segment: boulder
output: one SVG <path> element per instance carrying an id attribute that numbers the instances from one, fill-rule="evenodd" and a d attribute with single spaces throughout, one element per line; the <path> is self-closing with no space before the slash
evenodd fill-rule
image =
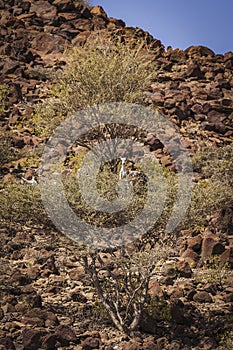
<path id="1" fill-rule="evenodd" d="M 209 234 L 203 238 L 201 251 L 201 255 L 202 259 L 206 259 L 209 258 L 214 255 L 221 255 L 225 250 L 225 249 L 224 245 L 220 242 L 218 237 L 216 235 L 212 234 Z"/>
<path id="2" fill-rule="evenodd" d="M 212 303 L 213 301 L 212 297 L 211 296 L 208 292 L 204 291 L 199 291 L 193 296 L 193 300 L 196 302 L 201 303 Z"/>
<path id="3" fill-rule="evenodd" d="M 66 325 L 58 325 L 55 330 L 55 334 L 58 340 L 61 344 L 63 346 L 69 346 L 70 342 L 75 342 L 77 339 L 77 337 L 74 331 L 70 326 Z"/>
<path id="4" fill-rule="evenodd" d="M 81 345 L 83 350 L 86 350 L 99 349 L 100 343 L 100 339 L 98 338 L 91 337 L 87 337 L 87 338 L 81 341 Z"/>
<path id="5" fill-rule="evenodd" d="M 207 47 L 199 45 L 200 46 L 191 46 L 187 48 L 184 52 L 190 57 L 209 57 L 207 56 L 213 57 L 215 54 L 212 50 Z"/>
<path id="6" fill-rule="evenodd" d="M 41 338 L 42 334 L 41 331 L 32 329 L 24 329 L 22 332 L 22 342 L 25 350 L 37 350 L 41 345 Z"/>
<path id="7" fill-rule="evenodd" d="M 51 5 L 48 1 L 44 0 L 39 0 L 34 3 L 35 2 L 31 2 L 30 12 L 35 12 L 37 16 L 42 18 L 45 20 L 51 20 L 55 18 L 57 14 L 57 10 L 55 6 Z"/>
<path id="8" fill-rule="evenodd" d="M 106 19 L 107 19 L 107 15 L 103 8 L 100 6 L 99 5 L 92 7 L 92 9 L 90 11 L 93 16 L 97 16 L 102 17 Z"/>

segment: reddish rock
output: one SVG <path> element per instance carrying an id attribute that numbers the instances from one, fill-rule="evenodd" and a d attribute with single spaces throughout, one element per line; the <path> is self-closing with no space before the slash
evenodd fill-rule
<path id="1" fill-rule="evenodd" d="M 66 43 L 67 45 L 67 40 L 60 36 L 47 33 L 40 33 L 32 40 L 31 45 L 36 51 L 41 51 L 46 54 L 61 52 L 64 50 Z"/>
<path id="2" fill-rule="evenodd" d="M 31 326 L 36 327 L 34 326 L 41 327 L 45 327 L 45 321 L 42 319 L 38 317 L 23 317 L 21 322 L 26 325 L 29 326 Z"/>
<path id="3" fill-rule="evenodd" d="M 14 285 L 16 285 L 23 286 L 28 284 L 32 282 L 30 278 L 26 275 L 17 270 L 11 275 L 9 282 Z"/>
<path id="4" fill-rule="evenodd" d="M 184 51 L 180 49 L 177 48 L 175 49 L 170 53 L 169 58 L 170 61 L 175 62 L 181 64 L 181 63 L 185 63 L 186 59 L 186 55 Z"/>
<path id="5" fill-rule="evenodd" d="M 231 268 L 233 268 L 233 247 L 228 248 L 225 252 L 223 252 L 220 257 L 220 258 L 222 262 L 225 262 L 230 264 Z"/>
<path id="6" fill-rule="evenodd" d="M 22 342 L 25 350 L 37 350 L 41 345 L 41 335 L 42 337 L 41 331 L 36 330 L 32 329 L 24 329 L 22 332 Z"/>
<path id="7" fill-rule="evenodd" d="M 55 347 L 57 341 L 56 336 L 57 335 L 51 334 L 47 334 L 43 339 L 42 344 L 42 348 L 46 350 L 52 350 L 56 349 L 56 345 Z"/>
<path id="8" fill-rule="evenodd" d="M 75 8 L 74 3 L 69 0 L 55 0 L 52 2 L 53 6 L 55 6 L 58 10 L 60 12 L 71 12 L 75 10 Z"/>
<path id="9" fill-rule="evenodd" d="M 208 292 L 204 291 L 199 291 L 193 296 L 193 300 L 196 302 L 201 303 L 212 303 L 213 301 L 212 297 L 211 296 Z"/>
<path id="10" fill-rule="evenodd" d="M 76 29 L 87 32 L 92 31 L 94 27 L 94 22 L 89 19 L 83 18 L 79 18 L 79 19 L 72 21 L 72 22 Z"/>
<path id="11" fill-rule="evenodd" d="M 199 253 L 201 247 L 202 241 L 202 237 L 201 235 L 197 235 L 197 236 L 190 238 L 187 240 L 188 248 L 189 248 L 198 253 Z"/>
<path id="12" fill-rule="evenodd" d="M 158 298 L 163 297 L 163 293 L 162 289 L 159 284 L 157 280 L 152 279 L 151 281 L 150 279 L 149 286 L 149 293 L 152 297 L 156 297 Z"/>
<path id="13" fill-rule="evenodd" d="M 149 145 L 150 146 L 150 150 L 153 151 L 157 150 L 158 149 L 163 149 L 164 147 L 163 143 L 155 136 L 151 134 L 150 133 L 147 137 L 146 142 L 145 140 L 145 145 Z"/>
<path id="14" fill-rule="evenodd" d="M 75 37 L 72 41 L 72 45 L 77 46 L 83 46 L 86 42 L 88 38 L 91 34 L 91 31 L 89 30 L 82 32 Z"/>
<path id="15" fill-rule="evenodd" d="M 203 46 L 189 46 L 184 52 L 190 57 L 192 57 L 213 56 L 215 55 L 213 51 L 207 47 Z"/>
<path id="16" fill-rule="evenodd" d="M 20 68 L 20 62 L 16 60 L 6 59 L 8 60 L 5 60 L 2 70 L 1 69 L 1 74 L 4 75 L 8 75 L 16 72 L 16 70 Z"/>
<path id="17" fill-rule="evenodd" d="M 186 249 L 182 255 L 182 256 L 185 260 L 191 264 L 196 263 L 199 259 L 199 255 L 191 249 L 189 248 L 187 249 Z"/>
<path id="18" fill-rule="evenodd" d="M 92 7 L 91 11 L 90 9 L 91 14 L 95 16 L 99 16 L 105 18 L 107 18 L 107 15 L 103 8 L 101 6 L 97 5 L 97 6 Z"/>
<path id="19" fill-rule="evenodd" d="M 203 79 L 204 78 L 204 74 L 201 70 L 199 65 L 197 64 L 192 64 L 190 65 L 189 65 L 186 72 L 186 76 L 189 77 L 194 77 L 199 79 Z"/>
<path id="20" fill-rule="evenodd" d="M 178 299 L 179 300 L 174 300 L 171 305 L 171 313 L 172 319 L 175 323 L 183 325 L 188 325 L 190 324 L 189 320 L 185 317 L 184 312 L 184 305 L 182 301 Z"/>
<path id="21" fill-rule="evenodd" d="M 30 12 L 35 12 L 37 16 L 42 18 L 46 20 L 50 20 L 55 18 L 57 14 L 57 11 L 55 6 L 51 5 L 48 1 L 44 0 L 38 0 L 34 3 L 35 2 L 31 2 Z"/>
<path id="22" fill-rule="evenodd" d="M 216 254 L 219 255 L 223 253 L 225 249 L 224 245 L 220 242 L 219 241 L 217 236 L 213 234 L 210 234 L 203 238 L 203 239 L 201 251 L 201 255 L 202 259 L 205 259 L 211 257 L 211 256 Z"/>
<path id="23" fill-rule="evenodd" d="M 30 294 L 27 298 L 27 301 L 30 306 L 30 307 L 35 308 L 41 308 L 42 306 L 42 299 L 40 295 L 36 293 L 34 293 Z"/>
<path id="24" fill-rule="evenodd" d="M 190 278 L 192 275 L 192 271 L 190 266 L 188 262 L 186 261 L 178 261 L 176 265 L 178 272 L 180 276 L 181 277 Z"/>
<path id="25" fill-rule="evenodd" d="M 1 339 L 0 340 L 0 348 L 2 344 L 3 348 L 3 349 L 10 350 L 16 350 L 16 348 L 13 341 L 10 337 L 5 337 Z"/>
<path id="26" fill-rule="evenodd" d="M 55 261 L 55 257 L 52 255 L 53 256 L 49 256 L 46 260 L 46 262 L 43 266 L 42 269 L 47 271 L 49 271 L 49 273 L 52 273 L 56 275 L 59 275 L 59 271 L 56 265 Z"/>
<path id="27" fill-rule="evenodd" d="M 38 318 L 42 319 L 46 324 L 46 321 L 48 325 L 48 322 L 50 326 L 54 326 L 58 325 L 58 320 L 55 314 L 52 312 L 45 310 L 43 310 L 39 308 L 33 308 L 25 314 L 25 317 L 30 318 Z"/>
<path id="28" fill-rule="evenodd" d="M 77 338 L 77 337 L 74 331 L 71 327 L 64 325 L 60 325 L 55 329 L 55 333 L 59 342 L 60 342 L 62 346 L 67 346 L 71 343 L 69 342 L 75 342 Z"/>
<path id="29" fill-rule="evenodd" d="M 86 339 L 82 340 L 81 345 L 83 350 L 86 350 L 99 349 L 100 344 L 100 340 L 99 338 L 87 337 Z"/>
<path id="30" fill-rule="evenodd" d="M 92 22 L 93 24 L 93 30 L 97 31 L 98 30 L 105 29 L 106 27 L 106 21 L 105 19 L 100 17 L 95 17 L 97 18 L 94 18 Z"/>
<path id="31" fill-rule="evenodd" d="M 213 110 L 212 110 L 208 112 L 207 117 L 207 121 L 211 123 L 217 123 L 221 122 L 226 118 L 223 114 L 218 112 L 219 111 Z"/>
<path id="32" fill-rule="evenodd" d="M 114 24 L 116 28 L 117 27 L 125 27 L 125 23 L 124 21 L 120 19 L 116 19 L 112 17 L 109 17 L 108 20 L 109 20 L 109 24 Z"/>

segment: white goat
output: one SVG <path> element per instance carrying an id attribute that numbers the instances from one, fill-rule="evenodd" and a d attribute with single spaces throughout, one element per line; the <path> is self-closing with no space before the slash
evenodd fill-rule
<path id="1" fill-rule="evenodd" d="M 126 158 L 120 158 L 121 160 L 121 164 L 122 162 L 120 171 L 119 175 L 119 179 L 121 180 L 124 179 L 128 180 L 128 173 L 126 168 L 125 165 Z"/>

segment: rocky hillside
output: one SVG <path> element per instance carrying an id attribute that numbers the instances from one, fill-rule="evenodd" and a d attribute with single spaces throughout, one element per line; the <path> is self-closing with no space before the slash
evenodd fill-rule
<path id="1" fill-rule="evenodd" d="M 175 255 L 151 281 L 150 292 L 157 302 L 156 307 L 160 312 L 153 317 L 148 314 L 144 317 L 139 330 L 129 337 L 115 329 L 98 301 L 90 278 L 80 262 L 77 246 L 59 233 L 51 225 L 45 226 L 39 222 L 29 225 L 26 219 L 10 220 L 10 216 L 0 218 L 0 262 L 0 349 L 32 350 L 37 349 L 80 349 L 169 350 L 230 349 L 231 345 L 220 348 L 221 343 L 232 336 L 233 300 L 233 206 L 222 202 L 221 208 L 211 212 L 202 226 L 181 230 Z M 43 146 L 45 140 L 34 133 L 31 120 L 35 104 L 46 97 L 46 88 L 51 79 L 52 73 L 66 65 L 66 50 L 72 46 L 82 46 L 94 36 L 100 34 L 109 37 L 119 37 L 122 41 L 133 43 L 143 37 L 153 52 L 156 68 L 150 88 L 144 94 L 145 104 L 157 109 L 176 125 L 191 155 L 208 148 L 216 150 L 233 143 L 233 51 L 218 56 L 208 48 L 201 46 L 191 46 L 185 50 L 165 48 L 160 41 L 138 28 L 127 27 L 121 19 L 109 18 L 101 6 L 89 7 L 84 1 L 66 0 L 0 0 L 1 17 L 0 22 L 1 35 L 0 42 L 0 78 L 4 104 L 0 118 L 0 134 L 3 141 L 0 145 L 0 172 L 1 184 L 0 193 L 4 194 L 10 181 L 21 177 L 30 178 L 37 165 L 27 162 L 28 154 L 36 154 Z M 156 137 L 152 135 L 145 144 L 160 160 L 164 167 L 172 167 L 172 160 Z M 112 263 L 110 254 L 106 253 L 102 255 L 106 265 Z M 14 204 L 5 203 L 6 210 L 14 212 Z M 204 175 L 196 168 L 196 179 L 203 179 Z M 33 204 L 29 203 L 28 214 L 33 208 Z M 165 309 L 158 303 L 163 300 Z"/>

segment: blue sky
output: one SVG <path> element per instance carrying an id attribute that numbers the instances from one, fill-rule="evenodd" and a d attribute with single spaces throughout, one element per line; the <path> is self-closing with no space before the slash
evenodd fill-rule
<path id="1" fill-rule="evenodd" d="M 209 47 L 216 53 L 224 53 L 229 51 L 233 51 L 233 0 L 90 0 L 91 5 L 101 5 L 107 13 L 109 17 L 113 17 L 124 20 L 128 26 L 139 27 L 153 35 L 155 38 L 160 39 L 165 46 L 171 45 L 174 48 L 179 48 L 184 49 L 192 45 L 203 45 Z"/>

